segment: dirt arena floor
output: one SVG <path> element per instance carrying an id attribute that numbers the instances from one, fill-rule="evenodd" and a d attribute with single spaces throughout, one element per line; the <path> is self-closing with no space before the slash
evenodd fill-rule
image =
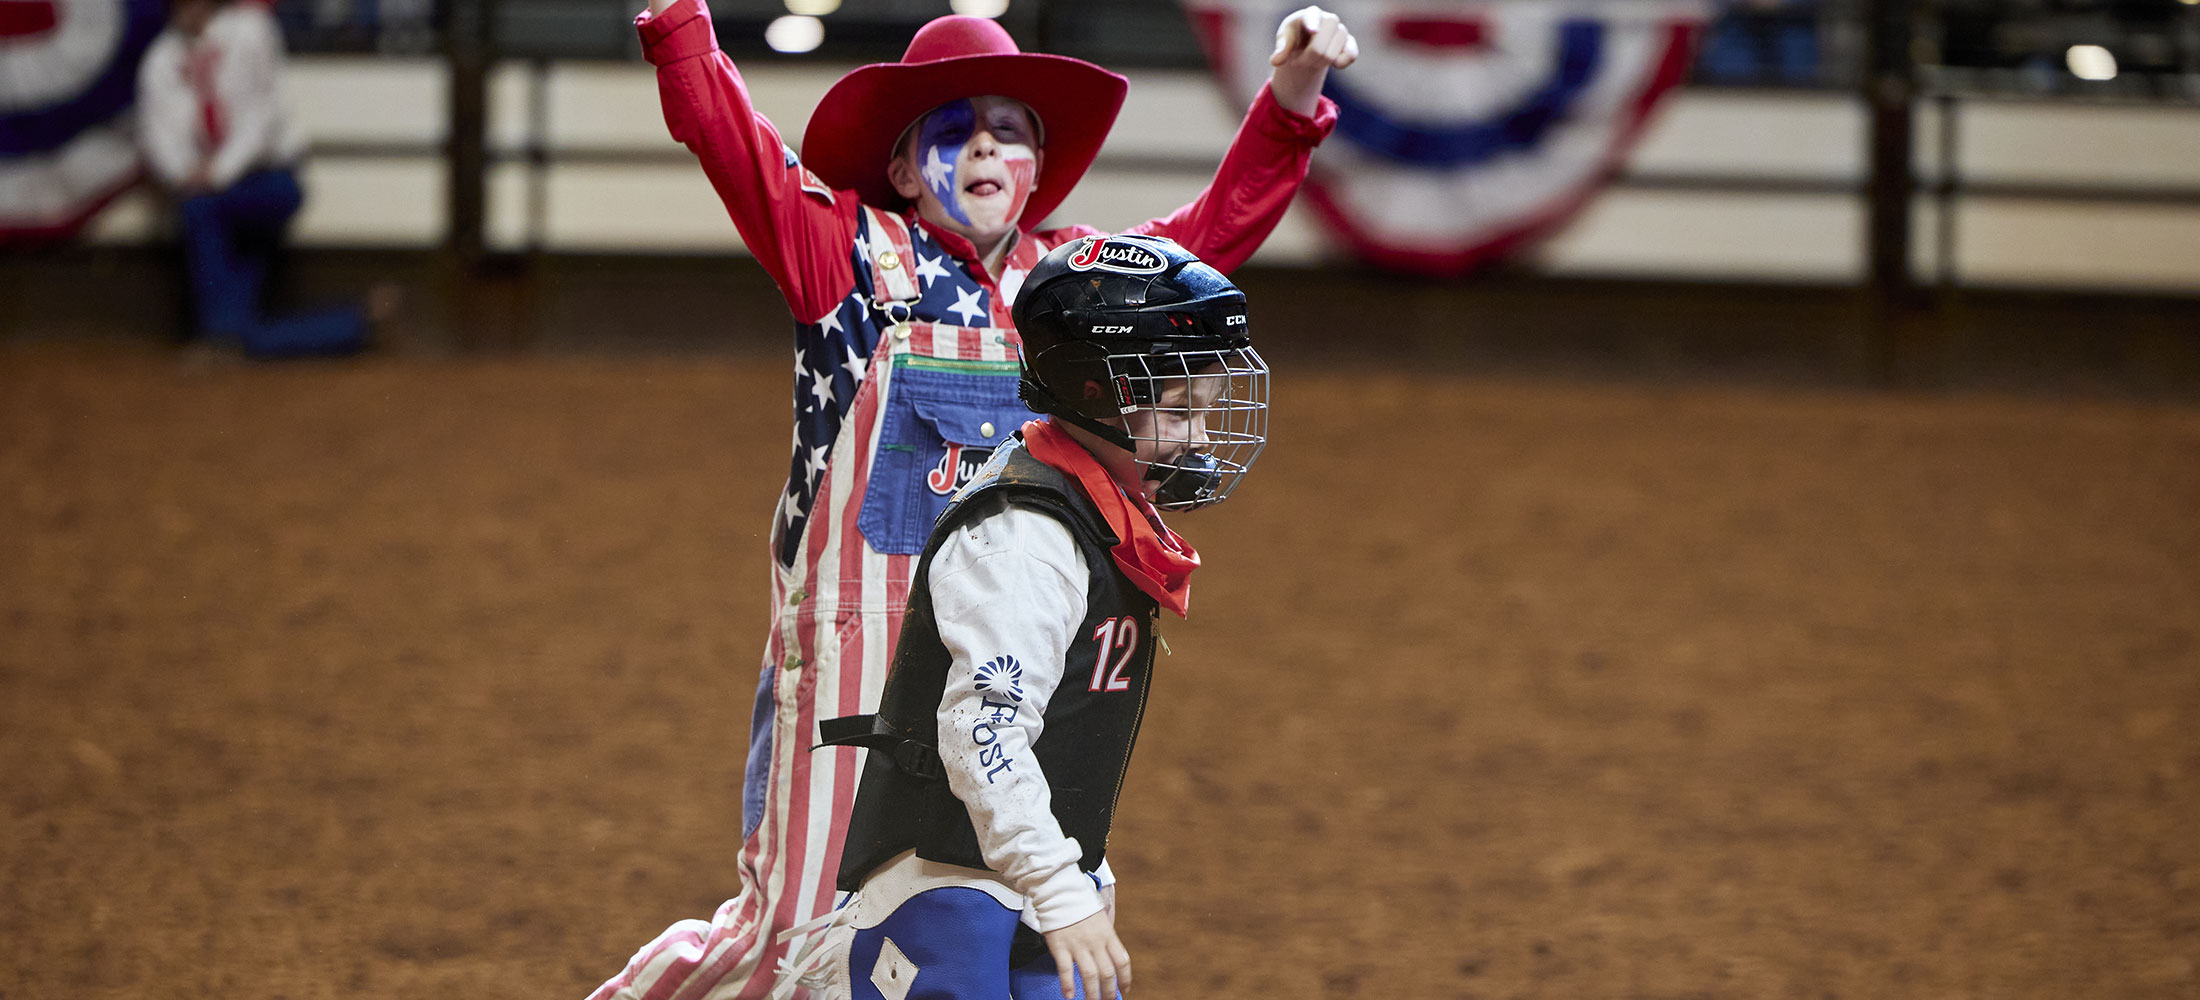
<path id="1" fill-rule="evenodd" d="M 2180 405 L 1296 370 L 1281 356 L 1274 445 L 1236 500 L 1180 522 L 1208 558 L 1146 724 L 1112 851 L 1140 996 L 1217 998 L 2193 998 L 2200 984 L 2200 408 Z M 352 363 L 186 367 L 147 344 L 0 342 L 0 953 L 0 998 L 580 997 L 671 920 L 704 916 L 732 892 L 742 740 L 764 623 L 764 525 L 785 464 L 785 364 L 721 358 L 371 358 Z"/>

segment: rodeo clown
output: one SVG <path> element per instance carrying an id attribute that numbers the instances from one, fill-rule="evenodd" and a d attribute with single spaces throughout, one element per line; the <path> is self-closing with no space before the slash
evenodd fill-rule
<path id="1" fill-rule="evenodd" d="M 1052 250 L 1031 273 L 1013 314 L 1025 341 L 1024 398 L 1045 417 L 1023 424 L 1018 443 L 1004 444 L 944 512 L 919 562 L 903 632 L 877 714 L 830 720 L 821 729 L 828 744 L 870 747 L 838 875 L 840 888 L 854 892 L 843 909 L 823 919 L 790 968 L 790 981 L 807 975 L 832 1000 L 1112 998 L 1131 980 L 1130 962 L 1098 885 L 1113 814 L 1151 686 L 1158 609 L 1185 615 L 1197 555 L 1156 513 L 1204 506 L 1227 497 L 1265 443 L 1267 368 L 1250 344 L 1245 296 L 1227 279 L 1165 239 L 1091 236 Z"/>
<path id="2" fill-rule="evenodd" d="M 829 911 L 856 778 L 854 751 L 807 752 L 820 720 L 871 711 L 883 683 L 919 553 L 950 497 L 1029 414 L 1016 397 L 1019 343 L 1008 311 L 1023 281 L 1047 250 L 1096 232 L 1088 227 L 1034 231 L 1090 166 L 1123 101 L 1127 80 L 1081 60 L 1022 51 L 991 19 L 949 15 L 920 28 L 901 62 L 860 67 L 836 82 L 812 114 L 799 158 L 754 108 L 733 63 L 719 50 L 702 0 L 654 0 L 637 22 L 646 56 L 656 67 L 669 131 L 695 152 L 751 252 L 776 281 L 797 321 L 794 452 L 773 528 L 773 618 L 755 703 L 744 779 L 740 893 L 707 921 L 676 922 L 593 994 L 599 998 L 760 998 L 770 991 L 786 948 L 781 933 Z M 1351 64 L 1358 45 L 1334 15 L 1307 7 L 1279 26 L 1270 85 L 1256 97 L 1210 185 L 1188 205 L 1133 231 L 1172 238 L 1225 272 L 1246 260 L 1283 215 L 1336 112 L 1319 94 L 1329 69 Z"/>

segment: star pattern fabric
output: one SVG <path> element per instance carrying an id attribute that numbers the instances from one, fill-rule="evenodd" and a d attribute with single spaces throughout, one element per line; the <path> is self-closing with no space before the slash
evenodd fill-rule
<path id="1" fill-rule="evenodd" d="M 851 358 L 861 363 L 876 344 L 880 328 L 870 314 L 867 289 L 860 287 L 818 322 L 797 327 L 794 390 L 795 436 L 782 515 L 787 521 L 779 555 L 783 563 L 792 563 L 833 442 L 861 382 L 864 365 L 849 363 Z"/>
<path id="2" fill-rule="evenodd" d="M 833 445 L 852 406 L 886 323 L 869 302 L 873 293 L 870 257 L 873 237 L 861 222 L 850 255 L 857 275 L 856 288 L 831 313 L 797 327 L 793 393 L 795 434 L 781 516 L 786 522 L 778 554 L 783 565 L 793 563 Z M 1008 326 L 1005 296 L 997 300 L 993 288 L 973 276 L 972 270 L 927 235 L 921 226 L 912 228 L 912 258 L 921 298 L 910 307 L 913 320 L 967 326 Z M 1022 261 L 1025 267 L 1004 269 L 1003 290 L 1019 287 L 1031 261 Z M 1037 256 L 1036 243 L 1029 250 L 1019 249 L 1014 257 Z"/>
<path id="3" fill-rule="evenodd" d="M 919 261 L 918 276 L 922 297 L 915 307 L 916 314 L 923 317 L 964 326 L 995 326 L 991 316 L 992 292 L 972 276 L 962 263 L 924 238 L 921 230 L 916 230 L 914 247 Z M 937 276 L 926 275 L 922 260 L 929 256 L 937 259 L 933 269 Z"/>
<path id="4" fill-rule="evenodd" d="M 949 308 L 961 319 L 961 325 L 969 326 L 980 325 L 988 314 L 988 309 L 983 305 L 984 291 L 974 287 L 967 289 L 957 289 L 957 301 Z"/>
<path id="5" fill-rule="evenodd" d="M 944 257 L 927 255 L 918 253 L 919 263 L 914 274 L 925 287 L 929 287 L 932 281 L 949 277 L 948 272 L 942 264 Z"/>

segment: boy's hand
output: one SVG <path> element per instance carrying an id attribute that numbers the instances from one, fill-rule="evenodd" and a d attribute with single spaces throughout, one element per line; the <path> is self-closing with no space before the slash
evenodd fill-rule
<path id="1" fill-rule="evenodd" d="M 1358 45 L 1338 16 L 1317 6 L 1310 6 L 1292 13 L 1279 25 L 1275 49 L 1270 61 L 1273 68 L 1270 85 L 1272 95 L 1286 109 L 1302 115 L 1312 115 L 1316 109 L 1322 85 L 1330 68 L 1346 68 L 1358 58 Z"/>
<path id="2" fill-rule="evenodd" d="M 1043 934 L 1058 970 L 1063 998 L 1068 1000 L 1076 995 L 1075 979 L 1081 973 L 1086 1000 L 1113 1000 L 1121 987 L 1131 983 L 1130 958 L 1113 929 L 1112 922 L 1105 910 L 1077 922 Z"/>

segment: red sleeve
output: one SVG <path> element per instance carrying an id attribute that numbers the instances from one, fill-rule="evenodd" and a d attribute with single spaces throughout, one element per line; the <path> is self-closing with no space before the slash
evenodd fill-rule
<path id="1" fill-rule="evenodd" d="M 853 290 L 855 279 L 850 253 L 857 225 L 858 201 L 853 192 L 833 192 L 797 161 L 770 122 L 756 111 L 733 63 L 718 47 L 709 15 L 701 0 L 679 0 L 658 16 L 644 12 L 636 19 L 645 57 L 657 67 L 661 102 L 670 134 L 696 154 L 751 253 L 776 281 L 797 321 L 809 322 L 835 308 Z"/>
<path id="2" fill-rule="evenodd" d="M 1226 274 L 1245 262 L 1278 224 L 1305 177 L 1313 148 L 1332 131 L 1338 114 L 1334 103 L 1322 97 L 1313 117 L 1296 114 L 1278 104 L 1264 85 L 1252 104 L 1213 180 L 1188 204 L 1170 215 L 1135 226 L 1127 232 L 1171 238 Z M 1049 246 L 1097 231 L 1079 225 L 1045 234 Z"/>

